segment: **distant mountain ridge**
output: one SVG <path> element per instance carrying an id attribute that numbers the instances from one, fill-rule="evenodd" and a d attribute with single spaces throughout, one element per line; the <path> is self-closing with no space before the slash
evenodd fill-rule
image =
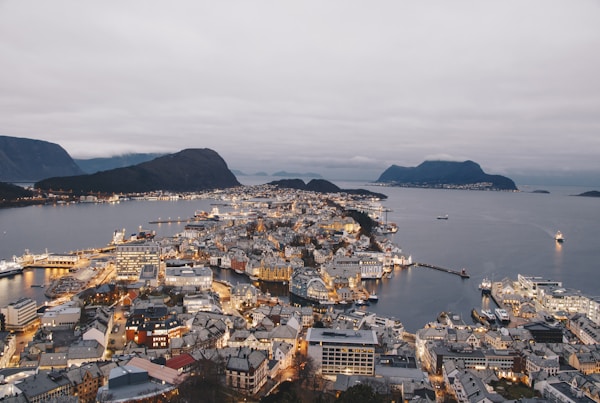
<path id="1" fill-rule="evenodd" d="M 341 189 L 336 185 L 324 179 L 314 179 L 306 183 L 301 179 L 281 179 L 283 180 L 274 181 L 267 184 L 272 185 L 282 188 L 293 189 L 317 192 L 318 193 L 337 193 L 342 192 L 352 194 L 376 197 L 380 199 L 387 199 L 387 195 L 380 193 L 373 192 L 363 189 Z"/>
<path id="2" fill-rule="evenodd" d="M 9 182 L 33 182 L 50 177 L 69 176 L 82 174 L 83 172 L 66 151 L 60 145 L 46 141 L 6 136 L 0 136 L 0 181 Z"/>
<path id="3" fill-rule="evenodd" d="M 127 154 L 118 155 L 110 157 L 103 157 L 87 159 L 74 159 L 75 163 L 79 166 L 84 173 L 89 174 L 112 169 L 126 167 L 139 164 L 165 155 L 165 153 L 129 153 Z"/>
<path id="4" fill-rule="evenodd" d="M 299 178 L 297 177 L 310 178 L 314 178 L 321 179 L 322 177 L 320 174 L 312 172 L 299 173 L 283 171 L 276 171 L 278 172 L 274 172 L 271 176 L 278 177 Z"/>
<path id="5" fill-rule="evenodd" d="M 161 190 L 167 191 L 186 192 L 234 187 L 242 185 L 228 168 L 223 158 L 212 149 L 187 149 L 132 166 L 103 171 L 92 174 L 58 178 L 49 178 L 36 183 L 35 187 L 44 190 L 56 189 L 69 190 L 75 194 L 98 193 L 140 193 Z"/>
<path id="6" fill-rule="evenodd" d="M 478 164 L 469 160 L 464 162 L 444 161 L 426 161 L 415 167 L 404 167 L 393 165 L 384 171 L 380 176 L 377 181 L 378 182 L 396 186 L 417 187 L 429 187 L 436 188 L 449 187 L 488 190 L 517 190 L 515 183 L 509 178 L 499 175 L 490 175 L 485 173 Z"/>

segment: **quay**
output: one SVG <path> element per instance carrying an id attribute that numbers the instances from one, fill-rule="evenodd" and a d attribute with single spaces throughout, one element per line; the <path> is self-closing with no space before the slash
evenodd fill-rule
<path id="1" fill-rule="evenodd" d="M 180 223 L 184 222 L 187 223 L 191 221 L 195 221 L 191 218 L 182 218 L 172 219 L 170 218 L 166 219 L 162 219 L 158 218 L 160 219 L 149 221 L 149 224 L 163 224 Z"/>
<path id="2" fill-rule="evenodd" d="M 463 269 L 459 271 L 446 268 L 438 266 L 425 263 L 412 263 L 413 266 L 430 268 L 436 270 L 452 274 L 457 275 L 464 279 L 470 278 L 470 275 L 465 271 L 467 270 Z"/>

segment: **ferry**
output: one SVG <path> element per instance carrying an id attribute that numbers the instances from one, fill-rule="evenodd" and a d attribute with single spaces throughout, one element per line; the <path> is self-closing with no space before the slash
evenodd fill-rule
<path id="1" fill-rule="evenodd" d="M 482 311 L 475 308 L 473 308 L 471 312 L 472 317 L 479 323 L 485 326 L 489 326 L 490 324 L 486 317 L 482 312 Z"/>
<path id="2" fill-rule="evenodd" d="M 487 295 L 491 294 L 492 283 L 487 277 L 483 279 L 479 286 L 479 290 L 480 289 L 482 294 Z"/>
<path id="3" fill-rule="evenodd" d="M 482 309 L 481 312 L 482 316 L 490 323 L 494 323 L 496 319 L 494 314 L 493 314 L 491 310 Z"/>
<path id="4" fill-rule="evenodd" d="M 557 231 L 554 237 L 555 240 L 560 243 L 564 242 L 564 237 L 561 231 Z"/>
<path id="5" fill-rule="evenodd" d="M 367 306 L 371 304 L 369 302 L 362 299 L 359 299 L 355 301 L 355 305 L 360 306 Z"/>
<path id="6" fill-rule="evenodd" d="M 511 321 L 507 311 L 504 309 L 500 308 L 496 308 L 495 311 L 495 315 L 500 323 L 506 324 Z"/>
<path id="7" fill-rule="evenodd" d="M 14 275 L 19 274 L 23 272 L 23 266 L 16 261 L 16 258 L 13 258 L 13 261 L 8 262 L 4 260 L 0 260 L 0 278 Z"/>

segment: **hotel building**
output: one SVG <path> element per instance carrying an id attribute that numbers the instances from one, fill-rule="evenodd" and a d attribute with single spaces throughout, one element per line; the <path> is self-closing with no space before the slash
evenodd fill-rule
<path id="1" fill-rule="evenodd" d="M 308 345 L 308 354 L 320 368 L 322 375 L 334 375 L 338 374 L 353 375 L 374 375 L 375 363 L 375 349 L 378 343 L 375 331 L 371 330 L 353 330 L 345 329 L 335 330 L 323 328 L 309 328 L 307 334 L 306 338 Z"/>
<path id="2" fill-rule="evenodd" d="M 142 268 L 146 265 L 154 265 L 160 268 L 160 249 L 158 244 L 154 242 L 132 242 L 116 246 L 116 266 L 117 280 L 138 281 Z"/>
<path id="3" fill-rule="evenodd" d="M 24 297 L 8 304 L 7 306 L 0 309 L 0 313 L 4 314 L 5 320 L 6 330 L 24 331 L 27 326 L 33 324 L 38 319 L 36 302 L 29 298 Z"/>

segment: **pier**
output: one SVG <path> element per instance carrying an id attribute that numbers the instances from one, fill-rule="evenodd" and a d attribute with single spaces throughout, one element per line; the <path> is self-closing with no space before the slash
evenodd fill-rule
<path id="1" fill-rule="evenodd" d="M 191 221 L 197 221 L 191 218 L 184 218 L 170 219 L 172 218 L 164 219 L 158 218 L 157 220 L 149 221 L 149 224 L 161 224 L 182 223 L 187 223 Z"/>
<path id="2" fill-rule="evenodd" d="M 417 266 L 429 268 L 440 271 L 452 274 L 459 276 L 464 279 L 470 278 L 470 276 L 466 271 L 465 269 L 459 270 L 461 271 L 446 268 L 438 266 L 425 263 L 413 263 L 412 266 Z"/>

